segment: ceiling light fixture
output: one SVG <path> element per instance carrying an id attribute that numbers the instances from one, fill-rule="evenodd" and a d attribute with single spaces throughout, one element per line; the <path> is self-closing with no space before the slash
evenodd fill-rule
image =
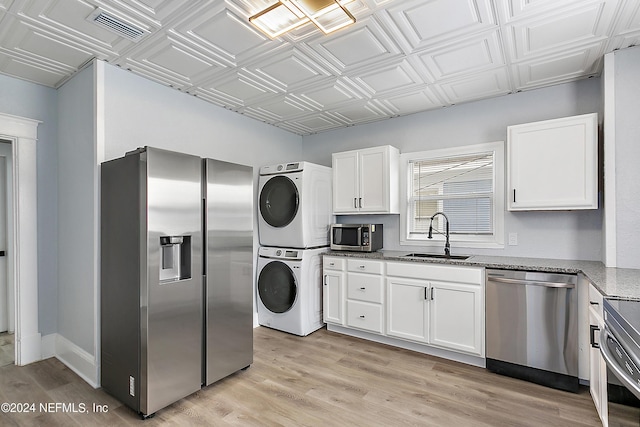
<path id="1" fill-rule="evenodd" d="M 300 26 L 312 21 L 323 33 L 328 34 L 346 26 L 355 23 L 356 19 L 344 6 L 354 0 L 280 0 L 249 18 L 250 22 L 271 38 L 277 37 Z"/>

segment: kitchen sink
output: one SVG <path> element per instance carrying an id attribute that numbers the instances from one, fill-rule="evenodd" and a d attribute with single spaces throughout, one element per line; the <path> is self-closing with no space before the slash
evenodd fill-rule
<path id="1" fill-rule="evenodd" d="M 418 253 L 411 253 L 406 255 L 403 255 L 403 257 L 414 258 L 436 258 L 441 259 L 462 260 L 466 260 L 471 256 L 463 255 L 452 255 L 440 254 Z"/>

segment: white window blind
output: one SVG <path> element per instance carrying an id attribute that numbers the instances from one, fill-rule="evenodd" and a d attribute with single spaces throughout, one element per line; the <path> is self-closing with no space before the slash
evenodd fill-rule
<path id="1" fill-rule="evenodd" d="M 486 152 L 420 160 L 410 160 L 408 165 L 411 172 L 408 206 L 408 218 L 409 234 L 428 234 L 431 216 L 438 212 L 443 212 L 448 216 L 451 234 L 482 235 L 493 234 L 494 190 L 494 152 Z M 445 231 L 445 219 L 439 215 L 433 220 L 433 227 L 441 232 Z"/>

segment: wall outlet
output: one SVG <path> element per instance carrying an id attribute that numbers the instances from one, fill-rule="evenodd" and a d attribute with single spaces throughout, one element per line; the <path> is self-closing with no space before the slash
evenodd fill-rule
<path id="1" fill-rule="evenodd" d="M 518 245 L 518 234 L 516 233 L 509 233 L 508 236 L 508 245 L 509 245 L 513 246 Z"/>

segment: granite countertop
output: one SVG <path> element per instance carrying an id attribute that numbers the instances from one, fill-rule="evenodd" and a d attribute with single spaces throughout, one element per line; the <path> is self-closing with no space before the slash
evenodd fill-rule
<path id="1" fill-rule="evenodd" d="M 604 296 L 609 297 L 640 300 L 640 269 L 629 269 L 605 267 L 603 263 L 598 261 L 582 261 L 511 257 L 473 255 L 464 260 L 460 260 L 436 258 L 416 258 L 406 257 L 411 251 L 391 251 L 383 250 L 378 252 L 366 253 L 339 251 L 327 251 L 325 255 L 393 261 L 448 264 L 455 265 L 518 270 L 531 270 L 538 271 L 575 274 L 580 273 L 584 274 Z"/>

